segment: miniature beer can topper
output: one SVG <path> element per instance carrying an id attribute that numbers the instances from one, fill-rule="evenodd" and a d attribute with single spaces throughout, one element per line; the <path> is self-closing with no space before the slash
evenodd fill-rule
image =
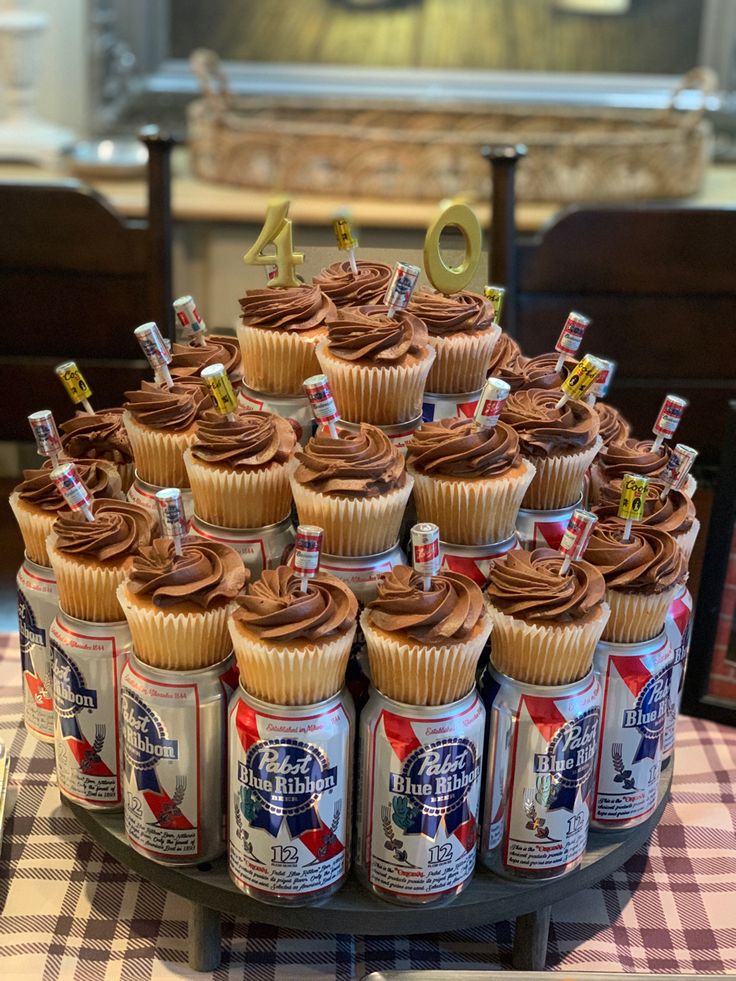
<path id="1" fill-rule="evenodd" d="M 70 462 L 61 464 L 51 470 L 50 477 L 69 508 L 73 511 L 81 511 L 88 521 L 93 521 L 93 516 L 91 508 L 92 498 L 87 488 L 79 476 L 74 464 Z"/>
<path id="2" fill-rule="evenodd" d="M 56 366 L 54 370 L 62 383 L 71 401 L 76 405 L 82 405 L 85 411 L 93 415 L 94 411 L 89 401 L 92 391 L 83 376 L 75 361 L 69 361 Z"/>
<path id="3" fill-rule="evenodd" d="M 474 413 L 474 420 L 479 427 L 492 428 L 496 426 L 500 417 L 504 403 L 510 392 L 510 385 L 502 379 L 491 377 L 486 381 Z"/>
<path id="4" fill-rule="evenodd" d="M 596 381 L 603 367 L 602 361 L 591 355 L 585 355 L 577 364 L 560 386 L 563 394 L 556 407 L 560 408 L 570 400 L 578 400 L 584 397 Z"/>
<path id="5" fill-rule="evenodd" d="M 173 306 L 178 322 L 191 336 L 193 341 L 200 346 L 204 346 L 207 327 L 191 295 L 185 295 L 173 301 Z"/>
<path id="6" fill-rule="evenodd" d="M 501 317 L 506 291 L 504 287 L 493 285 L 486 285 L 483 290 L 484 296 L 494 304 L 494 323 L 500 324 Z"/>
<path id="7" fill-rule="evenodd" d="M 566 574 L 572 562 L 581 559 L 588 544 L 594 527 L 598 519 L 596 515 L 582 509 L 577 509 L 573 513 L 560 543 L 559 550 L 564 557 L 559 574 Z"/>
<path id="8" fill-rule="evenodd" d="M 330 385 L 326 375 L 318 374 L 305 379 L 303 386 L 308 398 L 312 412 L 318 424 L 327 425 L 332 438 L 337 438 L 336 422 L 340 417 L 332 394 Z"/>
<path id="9" fill-rule="evenodd" d="M 316 575 L 320 567 L 320 559 L 324 532 L 321 527 L 301 524 L 297 527 L 294 551 L 293 565 L 295 573 L 301 578 L 301 592 L 307 592 L 308 580 Z"/>
<path id="10" fill-rule="evenodd" d="M 237 408 L 237 399 L 224 364 L 216 363 L 202 369 L 200 374 L 207 384 L 216 409 L 224 416 L 233 422 L 235 418 L 235 412 Z"/>
<path id="11" fill-rule="evenodd" d="M 662 478 L 666 486 L 661 496 L 664 500 L 671 490 L 681 490 L 685 485 L 690 472 L 698 455 L 698 451 L 684 444 L 677 444 L 672 451 L 670 459 Z"/>
<path id="12" fill-rule="evenodd" d="M 342 251 L 347 251 L 352 273 L 357 276 L 358 270 L 355 254 L 355 251 L 358 246 L 358 240 L 353 236 L 349 219 L 347 215 L 343 214 L 336 216 L 333 222 L 333 229 L 336 239 L 338 249 Z"/>
<path id="13" fill-rule="evenodd" d="M 636 520 L 641 520 L 644 513 L 644 506 L 646 501 L 649 483 L 649 478 L 642 475 L 627 473 L 622 480 L 621 492 L 618 509 L 618 517 L 625 521 L 624 534 L 622 540 L 626 542 L 630 541 L 632 522 Z"/>
<path id="14" fill-rule="evenodd" d="M 408 305 L 418 280 L 421 271 L 420 267 L 403 262 L 397 262 L 384 299 L 388 307 L 388 316 L 393 317 L 398 310 L 403 309 Z"/>
<path id="15" fill-rule="evenodd" d="M 176 555 L 182 555 L 182 543 L 188 532 L 188 522 L 185 514 L 181 490 L 177 488 L 166 488 L 156 492 L 156 499 L 163 537 L 173 539 Z"/>
<path id="16" fill-rule="evenodd" d="M 663 401 L 653 428 L 653 432 L 656 436 L 653 446 L 653 450 L 658 451 L 665 439 L 671 439 L 678 427 L 685 409 L 689 404 L 687 400 L 676 395 L 668 394 Z"/>
<path id="17" fill-rule="evenodd" d="M 438 525 L 427 522 L 423 522 L 414 525 L 411 529 L 412 555 L 412 563 L 414 571 L 423 576 L 423 587 L 425 591 L 431 588 L 431 577 L 438 574 L 441 562 L 440 549 L 440 537 Z"/>
<path id="18" fill-rule="evenodd" d="M 136 328 L 134 334 L 157 379 L 163 381 L 169 389 L 173 387 L 173 380 L 169 371 L 168 366 L 172 360 L 172 356 L 155 322 L 149 322 Z"/>
<path id="19" fill-rule="evenodd" d="M 592 387 L 589 392 L 589 396 L 594 399 L 602 399 L 607 395 L 610 388 L 617 365 L 616 361 L 600 358 L 599 360 L 603 367 Z"/>
<path id="20" fill-rule="evenodd" d="M 35 439 L 38 455 L 49 458 L 54 466 L 58 466 L 60 457 L 63 451 L 62 445 L 53 414 L 50 410 L 41 410 L 29 415 L 28 419 Z"/>

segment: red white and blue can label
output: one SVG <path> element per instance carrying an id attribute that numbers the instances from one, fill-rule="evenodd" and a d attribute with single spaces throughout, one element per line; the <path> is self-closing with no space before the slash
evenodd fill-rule
<path id="1" fill-rule="evenodd" d="M 656 805 L 661 767 L 662 739 L 668 707 L 673 651 L 667 636 L 665 631 L 653 640 L 634 644 L 599 643 L 594 656 L 594 668 L 603 689 L 601 741 L 596 770 L 596 785 L 592 822 L 597 828 L 614 830 L 634 826 L 646 819 Z"/>
<path id="2" fill-rule="evenodd" d="M 662 738 L 662 756 L 663 762 L 671 757 L 674 748 L 677 724 L 692 633 L 692 620 L 693 598 L 685 585 L 672 601 L 665 623 L 665 630 L 673 650 L 673 657 L 668 709 Z"/>
<path id="3" fill-rule="evenodd" d="M 18 620 L 21 658 L 24 721 L 27 728 L 34 736 L 48 742 L 54 741 L 54 711 L 52 695 L 52 680 L 48 633 L 58 610 L 58 592 L 52 569 L 32 563 L 27 558 L 21 566 L 17 575 Z"/>
<path id="4" fill-rule="evenodd" d="M 231 879 L 244 891 L 267 902 L 306 903 L 336 890 L 345 878 L 349 867 L 352 778 L 353 723 L 347 700 L 341 694 L 318 705 L 283 708 L 253 699 L 238 690 L 231 702 L 229 714 L 229 863 Z"/>
<path id="5" fill-rule="evenodd" d="M 579 499 L 575 504 L 565 508 L 549 510 L 520 509 L 517 516 L 516 528 L 519 546 L 525 550 L 532 551 L 541 547 L 547 547 L 558 550 L 564 535 L 574 511 L 582 505 Z"/>

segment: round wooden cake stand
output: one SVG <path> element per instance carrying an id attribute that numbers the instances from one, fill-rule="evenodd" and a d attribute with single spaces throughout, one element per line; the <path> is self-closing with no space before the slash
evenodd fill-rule
<path id="1" fill-rule="evenodd" d="M 114 858 L 144 878 L 190 902 L 189 941 L 189 966 L 198 971 L 216 970 L 221 960 L 221 913 L 227 913 L 243 919 L 289 928 L 318 932 L 378 935 L 442 933 L 515 918 L 513 965 L 518 970 L 544 970 L 551 906 L 602 880 L 618 868 L 646 842 L 659 821 L 668 799 L 673 767 L 669 768 L 662 777 L 657 806 L 647 821 L 628 833 L 591 833 L 582 867 L 564 878 L 543 883 L 518 883 L 501 880 L 479 865 L 470 886 L 448 906 L 438 908 L 404 907 L 386 903 L 370 894 L 351 876 L 343 888 L 320 906 L 297 908 L 264 905 L 238 891 L 228 876 L 226 857 L 200 866 L 181 868 L 159 865 L 137 853 L 126 842 L 122 815 L 87 810 L 70 801 L 64 801 L 86 830 Z"/>

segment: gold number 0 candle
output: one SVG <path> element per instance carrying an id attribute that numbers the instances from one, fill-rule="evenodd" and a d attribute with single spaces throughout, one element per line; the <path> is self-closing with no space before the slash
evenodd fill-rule
<path id="1" fill-rule="evenodd" d="M 295 287 L 300 285 L 295 272 L 296 267 L 304 263 L 304 253 L 294 252 L 292 237 L 292 221 L 287 217 L 290 204 L 288 199 L 273 199 L 268 205 L 264 225 L 254 244 L 243 256 L 243 260 L 246 264 L 276 267 L 276 275 L 269 279 L 267 287 Z M 275 254 L 264 254 L 263 250 L 268 243 L 275 246 Z"/>
<path id="2" fill-rule="evenodd" d="M 436 290 L 447 295 L 462 291 L 472 279 L 481 256 L 482 231 L 478 218 L 468 205 L 457 203 L 446 207 L 430 226 L 426 234 L 423 253 L 425 274 Z M 465 255 L 459 266 L 448 266 L 441 253 L 440 240 L 443 230 L 448 227 L 455 227 L 459 229 L 464 239 Z"/>

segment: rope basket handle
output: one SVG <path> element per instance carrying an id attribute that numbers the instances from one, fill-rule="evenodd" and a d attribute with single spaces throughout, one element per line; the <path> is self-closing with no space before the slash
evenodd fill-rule
<path id="1" fill-rule="evenodd" d="M 189 59 L 191 68 L 199 81 L 206 100 L 219 108 L 224 108 L 230 105 L 232 96 L 228 81 L 222 69 L 219 57 L 214 51 L 204 48 L 197 48 L 191 54 Z"/>
<path id="2" fill-rule="evenodd" d="M 670 94 L 668 106 L 664 112 L 669 117 L 676 117 L 678 122 L 682 125 L 693 126 L 701 120 L 706 110 L 708 97 L 716 91 L 718 86 L 718 76 L 711 68 L 704 66 L 699 66 L 688 71 L 680 80 Z M 699 103 L 697 107 L 684 113 L 679 111 L 676 105 L 679 95 L 686 90 L 696 90 L 700 95 Z"/>

